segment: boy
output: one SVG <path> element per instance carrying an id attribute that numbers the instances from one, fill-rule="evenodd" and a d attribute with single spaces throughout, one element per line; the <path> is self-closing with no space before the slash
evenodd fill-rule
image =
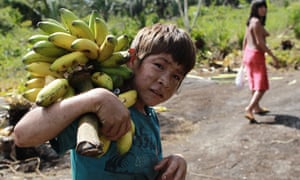
<path id="1" fill-rule="evenodd" d="M 138 99 L 135 105 L 128 110 L 118 99 L 115 95 L 103 88 L 97 88 L 70 98 L 61 101 L 47 108 L 38 107 L 32 110 L 23 117 L 16 126 L 14 131 L 15 135 L 15 143 L 19 146 L 31 146 L 39 144 L 49 140 L 55 150 L 62 154 L 71 148 L 71 157 L 72 173 L 73 179 L 87 180 L 90 179 L 120 179 L 124 180 L 131 179 L 165 179 L 180 180 L 185 179 L 187 168 L 186 162 L 181 155 L 173 155 L 163 158 L 161 146 L 159 124 L 156 113 L 150 106 L 154 106 L 167 100 L 176 92 L 186 74 L 194 67 L 195 61 L 195 50 L 193 42 L 187 33 L 173 25 L 154 24 L 155 25 L 141 29 L 133 41 L 131 47 L 134 51 L 132 58 L 127 64 L 133 71 L 135 75 L 129 85 L 138 92 Z M 130 129 L 130 118 L 135 122 L 135 134 L 132 146 L 128 153 L 121 156 L 118 154 L 114 143 L 111 144 L 110 148 L 102 158 L 94 158 L 82 156 L 76 153 L 74 149 L 76 143 L 77 117 L 88 112 L 95 113 L 100 119 L 102 124 L 101 133 L 111 140 L 116 140 L 124 134 Z"/>

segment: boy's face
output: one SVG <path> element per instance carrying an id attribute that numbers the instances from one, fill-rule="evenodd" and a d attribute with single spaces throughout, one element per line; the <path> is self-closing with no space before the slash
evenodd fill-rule
<path id="1" fill-rule="evenodd" d="M 152 106 L 156 105 L 165 101 L 171 97 L 177 90 L 181 83 L 184 77 L 183 67 L 174 62 L 172 56 L 169 54 L 161 53 L 163 54 L 159 54 L 151 55 L 147 57 L 143 60 L 141 64 L 136 60 L 128 65 L 133 69 L 135 75 L 134 82 L 134 88 L 138 91 L 139 97 L 138 101 L 137 101 L 136 105 L 138 109 L 143 110 L 145 105 Z"/>

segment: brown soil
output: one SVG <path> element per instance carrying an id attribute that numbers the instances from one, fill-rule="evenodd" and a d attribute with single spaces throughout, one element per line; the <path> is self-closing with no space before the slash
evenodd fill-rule
<path id="1" fill-rule="evenodd" d="M 159 116 L 161 123 L 162 136 L 165 155 L 175 153 L 179 153 L 184 155 L 188 163 L 188 169 L 187 180 L 218 179 L 238 180 L 242 179 L 257 180 L 294 180 L 299 179 L 300 173 L 300 139 L 299 141 L 300 133 L 300 84 L 299 79 L 300 75 L 300 71 L 287 72 L 279 71 L 270 72 L 270 89 L 262 99 L 261 104 L 271 110 L 269 114 L 262 116 L 255 115 L 260 124 L 249 124 L 244 117 L 244 108 L 248 103 L 250 96 L 248 88 L 238 89 L 234 86 L 232 78 L 230 81 L 213 81 L 206 77 L 188 77 L 184 82 L 180 92 L 167 102 L 160 105 L 159 111 Z M 50 166 L 36 169 L 34 173 L 27 173 L 15 172 L 10 168 L 6 168 L 0 169 L 0 178 L 11 179 L 41 179 L 71 179 L 68 154 L 58 160 Z"/>

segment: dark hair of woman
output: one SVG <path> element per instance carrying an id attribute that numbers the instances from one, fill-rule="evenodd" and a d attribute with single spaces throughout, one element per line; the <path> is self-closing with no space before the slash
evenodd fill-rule
<path id="1" fill-rule="evenodd" d="M 259 16 L 258 9 L 263 6 L 266 8 L 267 8 L 267 5 L 265 0 L 253 0 L 251 4 L 251 10 L 250 15 L 247 21 L 247 25 L 248 27 L 250 23 L 250 19 L 253 17 L 254 17 L 258 18 L 263 26 L 265 25 L 266 17 L 267 16 Z"/>

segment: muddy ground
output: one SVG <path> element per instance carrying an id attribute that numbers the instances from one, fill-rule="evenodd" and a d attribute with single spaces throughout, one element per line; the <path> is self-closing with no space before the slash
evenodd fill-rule
<path id="1" fill-rule="evenodd" d="M 226 81 L 214 81 L 205 76 L 189 76 L 184 82 L 180 92 L 167 102 L 160 105 L 159 112 L 164 150 L 164 154 L 179 153 L 184 155 L 188 163 L 188 169 L 187 180 L 202 180 L 211 179 L 234 180 L 248 179 L 249 180 L 294 180 L 299 179 L 300 175 L 300 97 L 300 71 L 275 71 L 273 70 L 269 72 L 270 78 L 270 90 L 263 96 L 262 105 L 272 111 L 268 115 L 262 116 L 255 115 L 260 124 L 249 124 L 244 117 L 244 108 L 248 103 L 250 96 L 248 88 L 237 89 L 233 83 L 233 79 Z M 13 164 L 9 167 L 0 169 L 0 179 L 47 179 L 66 180 L 71 179 L 68 154 L 49 165 L 40 163 L 33 173 L 23 173 L 15 170 Z"/>

